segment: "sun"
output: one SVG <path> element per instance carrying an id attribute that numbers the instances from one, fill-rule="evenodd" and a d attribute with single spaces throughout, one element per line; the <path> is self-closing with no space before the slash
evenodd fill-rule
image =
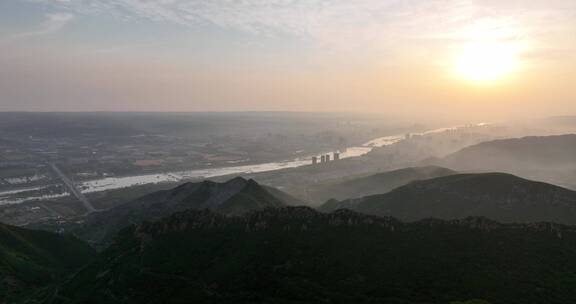
<path id="1" fill-rule="evenodd" d="M 480 42 L 471 42 L 463 47 L 460 54 L 457 58 L 455 65 L 456 72 L 460 77 L 470 81 L 483 83 L 499 81 L 511 75 L 518 69 L 520 64 L 518 57 L 519 53 L 518 49 L 514 44 L 502 42 L 491 42 L 484 41 Z"/>

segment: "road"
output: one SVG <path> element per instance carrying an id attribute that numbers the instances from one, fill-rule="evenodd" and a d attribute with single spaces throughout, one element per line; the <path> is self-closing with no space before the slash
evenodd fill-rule
<path id="1" fill-rule="evenodd" d="M 91 213 L 97 211 L 94 207 L 86 197 L 76 186 L 54 163 L 49 163 L 51 168 L 58 176 L 66 186 L 73 195 L 82 203 L 87 211 L 87 213 Z"/>

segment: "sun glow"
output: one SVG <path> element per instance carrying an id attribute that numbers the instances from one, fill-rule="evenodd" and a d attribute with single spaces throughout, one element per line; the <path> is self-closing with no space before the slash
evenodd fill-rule
<path id="1" fill-rule="evenodd" d="M 500 80 L 512 74 L 518 69 L 520 64 L 519 59 L 519 48 L 515 45 L 511 43 L 495 42 L 475 42 L 467 44 L 462 50 L 456 62 L 456 71 L 459 76 L 465 79 L 476 82 L 492 82 Z"/>
<path id="2" fill-rule="evenodd" d="M 526 27 L 510 18 L 503 18 L 499 19 L 487 18 L 477 20 L 466 26 L 456 32 L 455 38 L 466 42 L 459 48 L 458 52 L 454 58 L 453 67 L 458 78 L 466 80 L 470 82 L 484 84 L 490 84 L 497 83 L 511 77 L 524 67 L 520 56 L 526 51 L 530 44 L 528 30 Z"/>

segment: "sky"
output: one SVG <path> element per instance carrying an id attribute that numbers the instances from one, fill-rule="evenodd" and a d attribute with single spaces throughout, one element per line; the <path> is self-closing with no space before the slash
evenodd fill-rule
<path id="1" fill-rule="evenodd" d="M 576 1 L 569 0 L 221 0 L 0 0 L 0 111 L 352 111 L 414 116 L 423 115 L 497 118 L 501 117 L 576 114 Z"/>

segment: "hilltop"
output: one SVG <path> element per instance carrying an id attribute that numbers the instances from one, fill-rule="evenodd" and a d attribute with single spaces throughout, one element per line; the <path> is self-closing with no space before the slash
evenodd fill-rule
<path id="1" fill-rule="evenodd" d="M 413 182 L 381 195 L 376 195 L 341 201 L 331 201 L 321 206 L 320 211 L 331 211 L 336 209 L 345 208 L 368 214 L 397 217 L 402 220 L 412 221 L 430 217 L 445 219 L 453 219 L 471 216 L 483 216 L 503 222 L 520 222 L 549 221 L 568 224 L 576 224 L 576 192 L 550 184 L 528 180 L 513 175 L 502 173 L 481 173 L 477 174 L 458 174 Z"/>
<path id="2" fill-rule="evenodd" d="M 62 226 L 58 225 L 56 227 L 48 225 L 48 229 L 63 229 L 76 235 L 92 244 L 98 248 L 103 248 L 109 244 L 118 231 L 131 224 L 138 224 L 144 221 L 153 221 L 187 209 L 209 209 L 227 215 L 239 215 L 251 211 L 271 207 L 279 207 L 293 204 L 294 200 L 287 200 L 291 197 L 277 190 L 271 191 L 269 187 L 262 186 L 253 180 L 238 177 L 222 183 L 207 181 L 196 183 L 186 183 L 172 189 L 155 192 L 105 211 L 91 214 L 76 221 L 70 221 Z"/>
<path id="3" fill-rule="evenodd" d="M 534 136 L 519 138 L 498 140 L 485 142 L 465 148 L 444 158 L 436 163 L 461 171 L 490 171 L 505 172 L 525 177 L 574 187 L 576 176 L 576 134 L 552 136 Z"/>
<path id="4" fill-rule="evenodd" d="M 413 223 L 404 223 L 389 217 L 368 216 L 345 210 L 324 214 L 306 207 L 286 207 L 255 211 L 242 216 L 229 217 L 209 210 L 191 210 L 175 214 L 160 221 L 133 226 L 122 231 L 114 244 L 101 254 L 100 258 L 60 286 L 56 296 L 43 300 L 47 304 L 92 303 L 381 303 L 423 304 L 428 303 L 450 303 L 475 299 L 487 300 L 469 303 L 504 303 L 508 304 L 571 303 L 576 301 L 576 292 L 573 287 L 576 280 L 576 231 L 573 227 L 547 223 L 525 224 L 502 224 L 478 216 L 459 220 L 424 220 Z"/>
<path id="5" fill-rule="evenodd" d="M 9 303 L 17 297 L 26 297 L 31 295 L 38 289 L 53 283 L 67 274 L 92 260 L 96 255 L 95 251 L 86 244 L 75 238 L 42 231 L 38 231 L 0 224 L 0 303 Z"/>
<path id="6" fill-rule="evenodd" d="M 382 194 L 400 186 L 407 184 L 413 181 L 455 174 L 455 171 L 445 168 L 433 166 L 425 167 L 412 167 L 379 173 L 366 176 L 351 178 L 315 185 L 311 187 L 309 195 L 311 200 L 323 202 L 329 199 L 344 200 L 344 199 L 361 197 L 378 194 Z"/>

